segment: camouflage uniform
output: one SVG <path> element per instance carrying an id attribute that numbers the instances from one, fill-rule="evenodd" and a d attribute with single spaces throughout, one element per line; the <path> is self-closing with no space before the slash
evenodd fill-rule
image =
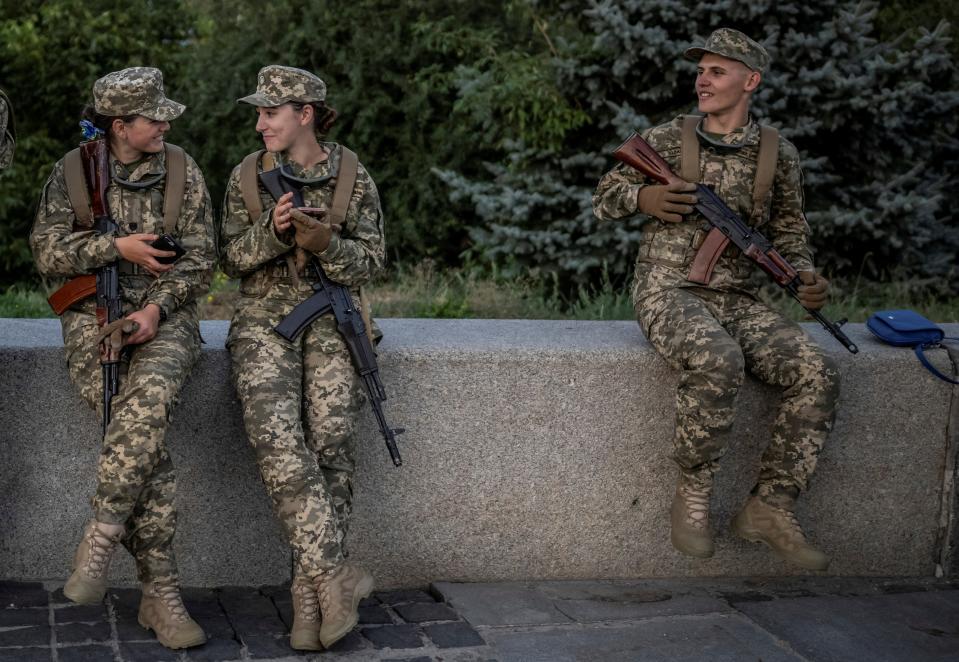
<path id="1" fill-rule="evenodd" d="M 801 327 L 760 302 L 757 295 L 756 266 L 731 245 L 725 250 L 705 288 L 686 280 L 693 257 L 711 226 L 695 211 L 676 224 L 650 218 L 644 227 L 635 270 L 632 298 L 639 324 L 652 345 L 681 375 L 677 391 L 674 459 L 683 471 L 705 477 L 711 476 L 725 450 L 723 435 L 732 425 L 736 396 L 747 369 L 755 378 L 784 388 L 770 443 L 762 457 L 759 482 L 753 492 L 768 503 L 787 509 L 807 483 L 833 421 L 840 380 L 835 362 L 807 337 Z M 734 211 L 757 227 L 798 270 L 814 269 L 808 242 L 809 228 L 804 216 L 799 157 L 795 146 L 781 138 L 773 187 L 760 210 L 753 210 L 752 196 L 761 127 L 752 118 L 747 125 L 719 139 L 698 129 L 701 181 L 715 191 Z M 638 191 L 652 181 L 623 163 L 602 177 L 593 198 L 594 213 L 601 219 L 619 219 L 638 213 Z M 662 155 L 674 171 L 679 173 L 682 117 L 648 130 L 643 136 Z"/>
<path id="2" fill-rule="evenodd" d="M 63 160 L 59 161 L 45 184 L 30 239 L 38 270 L 54 290 L 72 277 L 84 274 L 115 260 L 121 260 L 120 277 L 124 315 L 153 303 L 159 306 L 166 319 L 159 324 L 156 336 L 146 343 L 128 346 L 121 366 L 120 389 L 111 402 L 112 418 L 104 438 L 98 466 L 96 494 L 91 498 L 96 521 L 126 526 L 123 543 L 135 558 L 141 582 L 178 580 L 172 544 L 176 520 L 174 470 L 163 439 L 179 392 L 199 355 L 197 298 L 208 290 L 215 254 L 211 205 L 204 179 L 195 162 L 187 156 L 184 200 L 173 234 L 187 251 L 172 270 L 155 277 L 140 267 L 122 260 L 110 235 L 100 236 L 91 231 L 74 231 L 75 215 L 67 196 Z M 163 234 L 165 153 L 149 154 L 129 167 L 110 157 L 113 180 L 106 191 L 109 210 L 119 226 L 119 236 L 140 233 Z M 93 296 L 62 313 L 61 322 L 70 377 L 88 403 L 102 416 L 102 379 L 96 339 L 98 329 Z M 124 186 L 152 180 L 153 184 L 140 189 Z M 171 106 L 166 106 L 157 114 L 169 114 Z"/>
<path id="3" fill-rule="evenodd" d="M 13 130 L 12 112 L 9 103 L 9 101 L 4 92 L 0 89 L 0 171 L 9 167 L 12 163 L 15 145 Z"/>
<path id="4" fill-rule="evenodd" d="M 259 218 L 251 218 L 242 200 L 239 165 L 231 173 L 224 202 L 220 262 L 225 273 L 241 279 L 240 296 L 231 324 L 227 344 L 231 353 L 235 385 L 242 404 L 245 427 L 275 509 L 293 549 L 298 574 L 314 578 L 344 562 L 343 542 L 351 511 L 357 417 L 365 398 L 362 383 L 355 370 L 331 313 L 314 321 L 293 343 L 285 340 L 272 330 L 297 305 L 312 294 L 310 271 L 300 276 L 289 273 L 287 257 L 294 248 L 292 233 L 276 236 L 271 213 L 276 202 L 262 186 L 259 191 L 263 211 Z M 360 166 L 341 233 L 334 232 L 328 249 L 315 256 L 331 279 L 349 287 L 358 300 L 358 289 L 382 267 L 385 257 L 383 218 L 376 187 L 368 172 Z M 274 105 L 303 95 L 304 88 L 293 86 L 283 71 L 300 72 L 286 67 L 268 67 L 261 74 L 257 94 L 243 99 L 259 105 Z M 295 177 L 306 180 L 323 178 L 338 169 L 342 151 L 336 143 L 320 143 L 331 156 L 308 171 L 289 161 L 284 153 L 273 155 Z M 305 206 L 329 208 L 333 192 L 333 181 L 302 188 Z M 312 98 L 325 96 L 325 88 L 312 90 Z M 280 70 L 271 81 L 270 70 Z"/>

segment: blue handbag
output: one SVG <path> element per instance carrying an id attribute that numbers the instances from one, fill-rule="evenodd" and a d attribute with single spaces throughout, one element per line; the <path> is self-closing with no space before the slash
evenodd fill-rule
<path id="1" fill-rule="evenodd" d="M 946 376 L 933 366 L 924 355 L 924 350 L 929 348 L 944 347 L 941 343 L 945 340 L 959 340 L 959 338 L 946 337 L 942 329 L 921 315 L 911 310 L 876 311 L 867 321 L 867 328 L 879 339 L 888 344 L 896 346 L 912 347 L 923 366 L 939 378 L 950 383 L 959 385 L 959 381 Z"/>

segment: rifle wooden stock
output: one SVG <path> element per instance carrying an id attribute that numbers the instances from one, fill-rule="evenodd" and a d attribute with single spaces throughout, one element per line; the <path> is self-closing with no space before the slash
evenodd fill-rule
<path id="1" fill-rule="evenodd" d="M 80 145 L 81 155 L 84 172 L 91 196 L 91 210 L 94 218 L 110 216 L 107 205 L 106 191 L 111 181 L 109 169 L 109 149 L 106 139 L 101 139 L 85 142 Z"/>
<path id="2" fill-rule="evenodd" d="M 672 171 L 668 164 L 656 150 L 640 136 L 634 133 L 612 153 L 614 157 L 662 184 L 666 185 L 678 182 L 685 182 Z"/>
<path id="3" fill-rule="evenodd" d="M 47 300 L 53 311 L 59 316 L 66 310 L 76 303 L 96 294 L 96 277 L 91 274 L 86 275 L 77 276 L 66 283 L 53 293 Z"/>

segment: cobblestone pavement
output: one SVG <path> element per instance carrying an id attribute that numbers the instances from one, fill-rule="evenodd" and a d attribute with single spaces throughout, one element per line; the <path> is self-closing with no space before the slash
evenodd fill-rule
<path id="1" fill-rule="evenodd" d="M 263 660 L 311 660 L 417 662 L 484 662 L 495 658 L 478 633 L 448 606 L 423 589 L 381 591 L 361 603 L 359 626 L 327 652 L 298 654 L 287 645 L 292 614 L 289 587 L 185 589 L 182 595 L 191 615 L 203 627 L 209 639 L 204 646 L 186 651 L 171 651 L 161 646 L 136 620 L 140 596 L 139 589 L 116 589 L 109 591 L 103 605 L 77 606 L 65 598 L 59 585 L 2 581 L 0 585 L 0 661 L 35 662 L 117 662 Z"/>
<path id="2" fill-rule="evenodd" d="M 77 606 L 64 599 L 58 584 L 0 582 L 0 660 L 69 662 L 102 661 L 125 662 L 207 660 L 433 662 L 577 662 L 700 661 L 825 662 L 855 660 L 874 662 L 959 662 L 959 580 L 823 577 L 812 575 L 780 578 L 599 580 L 460 584 L 436 581 L 430 588 L 378 592 L 361 604 L 359 626 L 327 652 L 297 654 L 287 646 L 292 607 L 288 587 L 185 589 L 184 598 L 190 611 L 210 637 L 205 646 L 177 653 L 163 648 L 137 622 L 138 589 L 112 589 L 102 605 Z"/>

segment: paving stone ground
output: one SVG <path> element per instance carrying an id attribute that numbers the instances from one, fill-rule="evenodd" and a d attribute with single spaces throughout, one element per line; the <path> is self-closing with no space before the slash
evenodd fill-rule
<path id="1" fill-rule="evenodd" d="M 616 662 L 689 660 L 815 662 L 863 660 L 882 662 L 959 661 L 959 580 L 858 578 L 803 577 L 783 578 L 542 582 L 475 584 L 436 582 L 429 588 L 378 592 L 361 604 L 359 626 L 329 651 L 298 654 L 287 646 L 292 607 L 288 587 L 184 589 L 184 599 L 191 613 L 209 635 L 208 644 L 188 651 L 168 651 L 135 621 L 140 593 L 134 589 L 111 589 L 102 605 L 77 606 L 64 599 L 58 584 L 0 581 L 0 661 L 89 662 L 208 661 L 259 660 L 266 662 L 318 661 L 439 662 Z"/>
<path id="2" fill-rule="evenodd" d="M 136 623 L 140 596 L 139 589 L 112 589 L 101 605 L 79 606 L 64 598 L 59 584 L 0 581 L 0 662 L 117 662 L 261 660 L 265 662 L 311 661 L 484 662 L 497 659 L 476 630 L 428 590 L 415 589 L 378 592 L 361 603 L 359 626 L 330 650 L 319 653 L 297 653 L 287 645 L 292 609 L 289 587 L 227 587 L 216 589 L 183 589 L 184 600 L 192 616 L 204 628 L 209 640 L 204 646 L 186 651 L 170 651 L 156 642 L 151 633 Z"/>

